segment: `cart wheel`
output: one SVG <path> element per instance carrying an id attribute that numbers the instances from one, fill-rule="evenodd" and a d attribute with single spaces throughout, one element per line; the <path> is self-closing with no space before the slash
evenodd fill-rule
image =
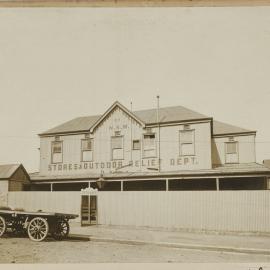
<path id="1" fill-rule="evenodd" d="M 69 233 L 70 228 L 69 225 L 69 224 L 67 220 L 59 220 L 55 226 L 55 230 L 52 234 L 53 238 L 57 240 L 61 240 L 67 237 Z"/>
<path id="2" fill-rule="evenodd" d="M 0 237 L 2 237 L 6 230 L 6 222 L 4 218 L 5 217 L 0 216 Z"/>
<path id="3" fill-rule="evenodd" d="M 49 226 L 47 221 L 43 218 L 39 217 L 36 217 L 31 220 L 28 227 L 28 235 L 31 240 L 36 241 L 41 241 L 45 239 L 47 235 L 49 230 Z"/>

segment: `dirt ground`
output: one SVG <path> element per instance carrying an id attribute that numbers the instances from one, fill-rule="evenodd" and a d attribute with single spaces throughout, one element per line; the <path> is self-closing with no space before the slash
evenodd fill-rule
<path id="1" fill-rule="evenodd" d="M 57 241 L 49 238 L 45 241 L 36 243 L 26 238 L 5 237 L 0 239 L 0 263 L 111 263 L 115 262 L 122 263 L 137 263 L 141 262 L 146 263 L 170 262 L 187 263 L 196 263 L 200 262 L 213 263 L 225 263 L 229 262 L 233 263 L 270 262 L 270 256 L 249 254 L 213 252 L 205 251 L 186 250 L 177 248 L 160 247 L 151 245 L 133 245 L 84 241 L 73 240 Z"/>

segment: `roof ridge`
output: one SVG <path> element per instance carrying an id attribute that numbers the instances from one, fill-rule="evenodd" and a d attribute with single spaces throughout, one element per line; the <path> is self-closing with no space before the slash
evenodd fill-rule
<path id="1" fill-rule="evenodd" d="M 159 110 L 163 109 L 178 108 L 184 108 L 188 110 L 196 112 L 192 109 L 190 109 L 184 106 L 180 105 L 175 105 L 173 106 L 159 107 Z M 153 107 L 155 108 L 145 109 L 133 111 L 134 112 L 139 112 L 144 111 L 155 110 L 158 108 Z"/>

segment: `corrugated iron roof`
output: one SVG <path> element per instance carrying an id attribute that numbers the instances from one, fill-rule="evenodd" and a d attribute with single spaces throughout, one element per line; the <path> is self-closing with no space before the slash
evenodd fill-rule
<path id="1" fill-rule="evenodd" d="M 159 117 L 160 123 L 172 122 L 181 121 L 191 120 L 202 119 L 211 118 L 207 116 L 194 111 L 189 109 L 182 106 L 173 106 L 175 107 L 170 107 L 160 108 L 159 111 Z M 133 113 L 147 124 L 153 124 L 157 123 L 157 109 L 147 109 L 149 110 L 134 111 Z"/>
<path id="2" fill-rule="evenodd" d="M 204 119 L 212 119 L 207 116 L 194 111 L 189 109 L 182 106 L 176 106 L 172 107 L 159 108 L 159 115 L 160 123 L 176 122 L 197 120 Z M 96 115 L 92 116 L 79 117 L 64 123 L 60 125 L 46 131 L 39 135 L 48 135 L 65 133 L 78 132 L 88 132 L 90 129 L 98 120 L 102 115 Z M 214 135 L 219 134 L 226 134 L 237 133 L 250 132 L 252 131 L 238 127 L 227 124 L 217 121 L 213 121 L 213 131 Z M 157 119 L 156 115 L 157 111 L 156 109 L 150 109 L 137 111 L 132 112 L 135 116 L 142 120 L 146 125 L 153 124 L 157 124 Z"/>
<path id="3" fill-rule="evenodd" d="M 8 164 L 4 165 L 0 165 L 0 179 L 9 179 L 21 165 L 22 164 Z"/>
<path id="4" fill-rule="evenodd" d="M 71 120 L 53 128 L 48 130 L 47 131 L 40 134 L 41 135 L 52 134 L 63 133 L 79 131 L 88 131 L 93 124 L 99 119 L 100 115 L 94 115 L 96 116 L 91 116 L 79 117 Z"/>
<path id="5" fill-rule="evenodd" d="M 228 124 L 222 122 L 216 121 L 214 119 L 213 124 L 213 134 L 215 135 L 228 134 L 243 133 L 252 132 L 256 132 L 242 128 Z"/>
<path id="6" fill-rule="evenodd" d="M 193 177 L 206 176 L 212 176 L 212 177 L 220 175 L 255 174 L 261 174 L 270 175 L 270 169 L 265 166 L 261 164 L 255 163 L 247 163 L 243 164 L 237 164 L 223 165 L 217 166 L 213 169 L 195 170 L 190 170 L 155 172 L 124 172 L 108 173 L 103 175 L 104 178 L 112 179 L 123 178 L 127 178 L 156 177 L 163 177 L 167 176 L 184 177 L 195 176 Z M 71 179 L 79 180 L 98 179 L 101 175 L 96 173 L 89 174 L 63 175 L 42 175 L 38 173 L 34 173 L 30 175 L 31 181 L 56 181 L 73 180 Z"/>

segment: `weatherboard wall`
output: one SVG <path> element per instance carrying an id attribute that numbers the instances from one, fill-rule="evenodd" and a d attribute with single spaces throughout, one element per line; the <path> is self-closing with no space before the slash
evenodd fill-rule
<path id="1" fill-rule="evenodd" d="M 256 162 L 255 145 L 255 135 L 244 135 L 240 136 L 232 136 L 235 142 L 238 142 L 238 162 L 241 163 L 252 163 Z M 212 140 L 212 161 L 214 165 L 218 165 L 227 163 L 226 162 L 225 155 L 225 143 L 230 141 L 229 136 L 226 136 L 222 137 L 214 137 Z"/>
<path id="2" fill-rule="evenodd" d="M 8 180 L 0 180 L 0 205 L 6 205 L 7 203 L 7 199 L 8 189 L 9 185 Z"/>
<path id="3" fill-rule="evenodd" d="M 115 108 L 97 127 L 90 136 L 94 139 L 93 161 L 89 162 L 83 162 L 81 154 L 81 140 L 85 138 L 85 134 L 69 135 L 60 136 L 60 141 L 63 141 L 63 163 L 53 164 L 51 161 L 51 142 L 55 140 L 55 136 L 41 137 L 40 152 L 40 175 L 70 175 L 90 173 L 99 174 L 103 171 L 104 173 L 117 171 L 120 172 L 135 172 L 157 170 L 159 165 L 159 148 L 160 150 L 160 169 L 163 171 L 175 171 L 184 170 L 207 169 L 211 169 L 211 134 L 210 121 L 206 122 L 196 122 L 190 123 L 189 129 L 194 129 L 195 139 L 195 155 L 185 156 L 180 156 L 179 143 L 179 131 L 184 129 L 184 124 L 178 124 L 160 127 L 160 148 L 159 145 L 159 132 L 158 127 L 151 128 L 150 132 L 154 133 L 156 137 L 156 154 L 148 158 L 144 157 L 143 150 L 143 134 L 150 131 L 145 129 L 142 125 L 119 108 Z M 113 160 L 111 150 L 111 138 L 118 130 L 124 141 L 124 158 L 120 160 Z M 132 140 L 140 140 L 141 150 L 132 150 Z"/>

